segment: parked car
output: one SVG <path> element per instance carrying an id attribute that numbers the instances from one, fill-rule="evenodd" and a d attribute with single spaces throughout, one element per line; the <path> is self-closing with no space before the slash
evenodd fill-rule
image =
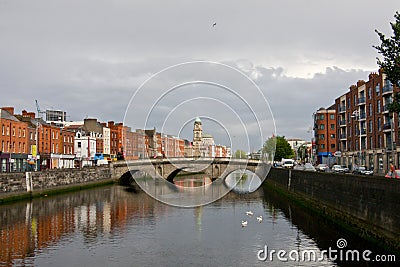
<path id="1" fill-rule="evenodd" d="M 311 171 L 316 172 L 316 170 L 314 166 L 310 163 L 305 163 L 304 168 L 305 171 Z"/>
<path id="2" fill-rule="evenodd" d="M 341 165 L 333 165 L 332 170 L 333 172 L 340 173 L 348 173 L 349 171 L 350 170 L 346 167 Z"/>
<path id="3" fill-rule="evenodd" d="M 314 166 L 310 163 L 305 163 L 304 165 L 300 164 L 295 165 L 293 169 L 296 170 L 311 171 L 315 172 L 316 170 Z"/>
<path id="4" fill-rule="evenodd" d="M 353 174 L 364 175 L 371 175 L 371 176 L 373 175 L 373 171 L 372 170 L 368 170 L 365 166 L 355 166 L 355 167 L 352 172 Z"/>
<path id="5" fill-rule="evenodd" d="M 400 179 L 400 170 L 395 170 L 395 175 L 393 176 L 392 172 L 388 172 L 385 176 L 387 178 L 393 178 Z"/>
<path id="6" fill-rule="evenodd" d="M 324 172 L 329 170 L 329 166 L 326 164 L 321 164 L 317 165 L 315 169 L 318 171 Z"/>

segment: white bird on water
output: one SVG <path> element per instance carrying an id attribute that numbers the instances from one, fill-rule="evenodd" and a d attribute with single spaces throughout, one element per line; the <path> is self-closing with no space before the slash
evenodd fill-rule
<path id="1" fill-rule="evenodd" d="M 253 216 L 253 212 L 251 211 L 246 211 L 246 215 L 251 216 Z"/>
<path id="2" fill-rule="evenodd" d="M 261 223 L 263 219 L 261 215 L 257 217 L 257 221 L 260 223 Z"/>
<path id="3" fill-rule="evenodd" d="M 248 222 L 247 221 L 243 221 L 243 219 L 241 223 L 242 227 L 243 227 L 247 226 Z"/>

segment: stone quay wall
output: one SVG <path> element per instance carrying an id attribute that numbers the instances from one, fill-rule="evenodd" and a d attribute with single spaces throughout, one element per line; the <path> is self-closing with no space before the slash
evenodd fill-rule
<path id="1" fill-rule="evenodd" d="M 390 179 L 379 176 L 364 176 L 356 175 L 312 172 L 272 168 L 266 180 L 268 186 L 273 187 L 287 195 L 293 199 L 299 201 L 306 206 L 330 218 L 355 232 L 361 236 L 375 240 L 382 244 L 400 251 L 400 179 Z"/>
<path id="2" fill-rule="evenodd" d="M 71 187 L 77 187 L 93 183 L 98 183 L 107 181 L 112 179 L 110 168 L 109 166 L 102 166 L 98 167 L 86 167 L 79 169 L 54 169 L 37 172 L 31 172 L 27 179 L 27 173 L 0 173 L 0 200 L 11 196 L 44 192 Z"/>

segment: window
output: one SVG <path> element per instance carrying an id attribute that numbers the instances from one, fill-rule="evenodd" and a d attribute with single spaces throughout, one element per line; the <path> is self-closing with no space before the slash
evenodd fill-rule
<path id="1" fill-rule="evenodd" d="M 381 118 L 378 118 L 378 131 L 379 131 L 383 130 L 381 128 Z"/>
<path id="2" fill-rule="evenodd" d="M 336 138 L 335 137 L 335 134 L 331 134 L 330 137 L 332 139 Z"/>
<path id="3" fill-rule="evenodd" d="M 370 102 L 369 107 L 369 116 L 372 116 L 372 105 Z"/>
<path id="4" fill-rule="evenodd" d="M 10 132 L 9 126 L 7 126 L 7 128 L 6 135 L 9 136 Z"/>
<path id="5" fill-rule="evenodd" d="M 354 106 L 358 105 L 357 104 L 357 97 L 358 96 L 354 95 Z"/>
<path id="6" fill-rule="evenodd" d="M 324 140 L 325 135 L 323 134 L 321 134 L 320 137 L 320 139 Z"/>
<path id="7" fill-rule="evenodd" d="M 378 136 L 378 146 L 376 147 L 380 148 L 381 146 L 381 136 Z"/>
<path id="8" fill-rule="evenodd" d="M 377 113 L 381 113 L 381 104 L 380 106 L 381 103 L 379 99 L 377 102 Z"/>
<path id="9" fill-rule="evenodd" d="M 16 133 L 15 132 L 15 127 L 13 127 L 12 130 L 12 134 L 14 137 Z"/>
<path id="10" fill-rule="evenodd" d="M 335 149 L 335 144 L 331 144 L 331 149 Z"/>
<path id="11" fill-rule="evenodd" d="M 2 125 L 2 133 L 3 137 L 5 133 L 5 127 L 6 126 Z"/>
<path id="12" fill-rule="evenodd" d="M 330 127 L 331 130 L 334 130 L 335 128 L 335 124 L 331 124 Z"/>
<path id="13" fill-rule="evenodd" d="M 78 144 L 78 148 L 81 148 L 81 142 L 78 142 L 77 146 Z"/>
<path id="14" fill-rule="evenodd" d="M 369 148 L 372 149 L 373 147 L 373 145 L 372 140 L 373 140 L 372 136 L 368 139 L 370 139 L 369 144 Z"/>
<path id="15" fill-rule="evenodd" d="M 18 137 L 21 137 L 21 128 L 19 128 L 18 131 Z"/>
<path id="16" fill-rule="evenodd" d="M 320 114 L 320 120 L 324 120 L 324 114 Z"/>
<path id="17" fill-rule="evenodd" d="M 378 82 L 375 89 L 376 91 L 376 95 L 379 96 L 380 94 L 380 85 Z"/>
<path id="18" fill-rule="evenodd" d="M 23 137 L 26 137 L 26 131 L 27 130 L 23 129 Z"/>
<path id="19" fill-rule="evenodd" d="M 324 130 L 325 128 L 324 124 L 320 124 L 320 130 Z"/>
<path id="20" fill-rule="evenodd" d="M 372 120 L 369 120 L 368 130 L 371 134 L 372 132 Z"/>
<path id="21" fill-rule="evenodd" d="M 324 149 L 325 148 L 325 144 L 320 144 L 321 149 Z"/>
<path id="22" fill-rule="evenodd" d="M 372 90 L 370 86 L 368 89 L 368 99 L 371 99 L 372 95 Z"/>
<path id="23" fill-rule="evenodd" d="M 335 115 L 334 114 L 330 114 L 330 119 L 333 120 L 335 119 Z"/>
<path id="24" fill-rule="evenodd" d="M 350 98 L 349 96 L 347 103 L 348 108 L 350 108 Z"/>

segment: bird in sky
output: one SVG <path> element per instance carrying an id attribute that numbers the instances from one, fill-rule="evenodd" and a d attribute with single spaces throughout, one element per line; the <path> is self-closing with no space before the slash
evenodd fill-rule
<path id="1" fill-rule="evenodd" d="M 217 25 L 215 21 L 212 26 L 215 27 Z"/>

